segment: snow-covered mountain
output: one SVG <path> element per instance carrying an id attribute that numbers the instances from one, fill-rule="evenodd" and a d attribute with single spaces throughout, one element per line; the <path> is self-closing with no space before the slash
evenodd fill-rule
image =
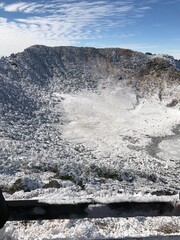
<path id="1" fill-rule="evenodd" d="M 0 59 L 0 183 L 4 191 L 19 199 L 26 192 L 26 197 L 55 197 L 55 192 L 59 198 L 110 196 L 127 192 L 134 193 L 142 192 L 162 195 L 167 194 L 175 194 L 179 189 L 179 181 L 176 177 L 180 171 L 179 158 L 180 113 L 179 108 L 180 94 L 180 62 L 171 57 L 165 55 L 161 56 L 140 53 L 125 49 L 105 49 L 66 47 L 49 47 L 36 45 L 29 48 L 20 53 Z"/>
<path id="2" fill-rule="evenodd" d="M 1 96 L 0 102 L 2 106 L 3 113 L 7 113 L 7 111 L 17 111 L 27 115 L 32 114 L 35 109 L 37 109 L 41 101 L 38 103 L 42 90 L 51 93 L 53 91 L 72 92 L 84 89 L 89 89 L 93 90 L 104 85 L 109 81 L 113 84 L 121 82 L 125 85 L 129 85 L 133 87 L 134 91 L 138 94 L 145 95 L 152 92 L 158 93 L 160 98 L 167 94 L 167 87 L 179 86 L 179 77 L 180 61 L 174 59 L 168 56 L 160 56 L 140 53 L 124 49 L 103 49 L 87 48 L 65 47 L 56 47 L 52 48 L 44 46 L 32 46 L 21 53 L 13 54 L 7 58 L 2 58 L 0 62 Z M 179 99 L 179 93 L 176 97 L 177 88 L 171 94 Z"/>

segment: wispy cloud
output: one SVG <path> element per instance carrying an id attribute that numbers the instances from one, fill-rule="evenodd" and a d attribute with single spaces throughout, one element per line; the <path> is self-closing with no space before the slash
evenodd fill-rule
<path id="1" fill-rule="evenodd" d="M 135 4 L 135 0 L 121 1 L 99 0 L 100 1 L 84 0 L 71 0 L 67 1 L 63 0 L 44 0 L 36 2 L 15 2 L 11 4 L 0 2 L 1 11 L 7 14 L 8 18 L 0 18 L 0 44 L 11 44 L 13 38 L 15 43 L 13 46 L 9 47 L 9 53 L 17 50 L 15 49 L 23 50 L 23 48 L 33 44 L 60 45 L 78 45 L 81 41 L 86 39 L 88 40 L 96 38 L 102 38 L 111 34 L 111 30 L 117 28 L 119 29 L 134 23 L 136 18 L 144 15 L 146 11 L 150 11 L 150 5 Z M 0 55 L 2 55 L 2 50 L 0 50 Z M 6 43 L 4 42 L 6 38 Z"/>
<path id="2" fill-rule="evenodd" d="M 26 12 L 26 8 L 27 10 L 30 6 L 31 7 L 32 4 L 29 4 L 25 2 L 19 2 L 21 3 L 16 3 L 8 5 L 4 5 L 4 10 L 7 12 L 13 12 L 22 11 Z"/>

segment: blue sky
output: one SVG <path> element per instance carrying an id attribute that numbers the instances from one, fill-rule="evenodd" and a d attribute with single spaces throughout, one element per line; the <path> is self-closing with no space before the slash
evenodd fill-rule
<path id="1" fill-rule="evenodd" d="M 172 55 L 176 58 L 180 59 L 180 29 L 179 25 L 180 19 L 180 0 L 37 0 L 31 1 L 27 0 L 23 1 L 12 0 L 0 1 L 0 56 L 4 56 L 21 51 L 25 48 L 35 44 L 41 44 L 51 46 L 69 45 L 78 46 L 105 47 L 117 47 L 128 48 L 139 51 L 144 52 L 160 53 Z"/>

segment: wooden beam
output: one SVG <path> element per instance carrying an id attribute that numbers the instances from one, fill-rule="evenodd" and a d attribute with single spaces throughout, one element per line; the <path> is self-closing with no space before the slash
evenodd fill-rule
<path id="1" fill-rule="evenodd" d="M 32 220 L 36 220 L 45 219 L 43 220 L 52 219 L 74 219 L 91 218 L 95 218 L 116 217 L 114 218 L 123 217 L 130 217 L 143 216 L 148 217 L 153 216 L 180 216 L 180 203 L 175 204 L 171 202 L 123 202 L 106 204 L 92 203 L 86 202 L 88 203 L 68 204 L 49 204 L 40 202 L 37 200 L 10 200 L 7 201 L 9 209 L 9 221 Z"/>

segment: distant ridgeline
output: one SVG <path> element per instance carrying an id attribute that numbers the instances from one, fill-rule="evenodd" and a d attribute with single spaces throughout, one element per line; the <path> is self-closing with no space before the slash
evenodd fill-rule
<path id="1" fill-rule="evenodd" d="M 77 47 L 49 47 L 37 45 L 26 49 L 22 53 L 14 54 L 0 60 L 0 112 L 1 116 L 9 119 L 13 114 L 13 120 L 17 121 L 25 116 L 30 119 L 34 116 L 34 112 L 41 108 L 45 104 L 49 103 L 50 96 L 54 92 L 74 92 L 82 89 L 95 90 L 100 87 L 107 88 L 107 83 L 113 85 L 117 84 L 131 87 L 138 97 L 145 97 L 155 95 L 161 101 L 170 97 L 170 106 L 178 103 L 180 99 L 179 93 L 180 87 L 180 61 L 166 55 L 161 56 L 148 53 L 145 54 L 126 49 L 114 48 L 107 48 L 101 49 Z"/>

